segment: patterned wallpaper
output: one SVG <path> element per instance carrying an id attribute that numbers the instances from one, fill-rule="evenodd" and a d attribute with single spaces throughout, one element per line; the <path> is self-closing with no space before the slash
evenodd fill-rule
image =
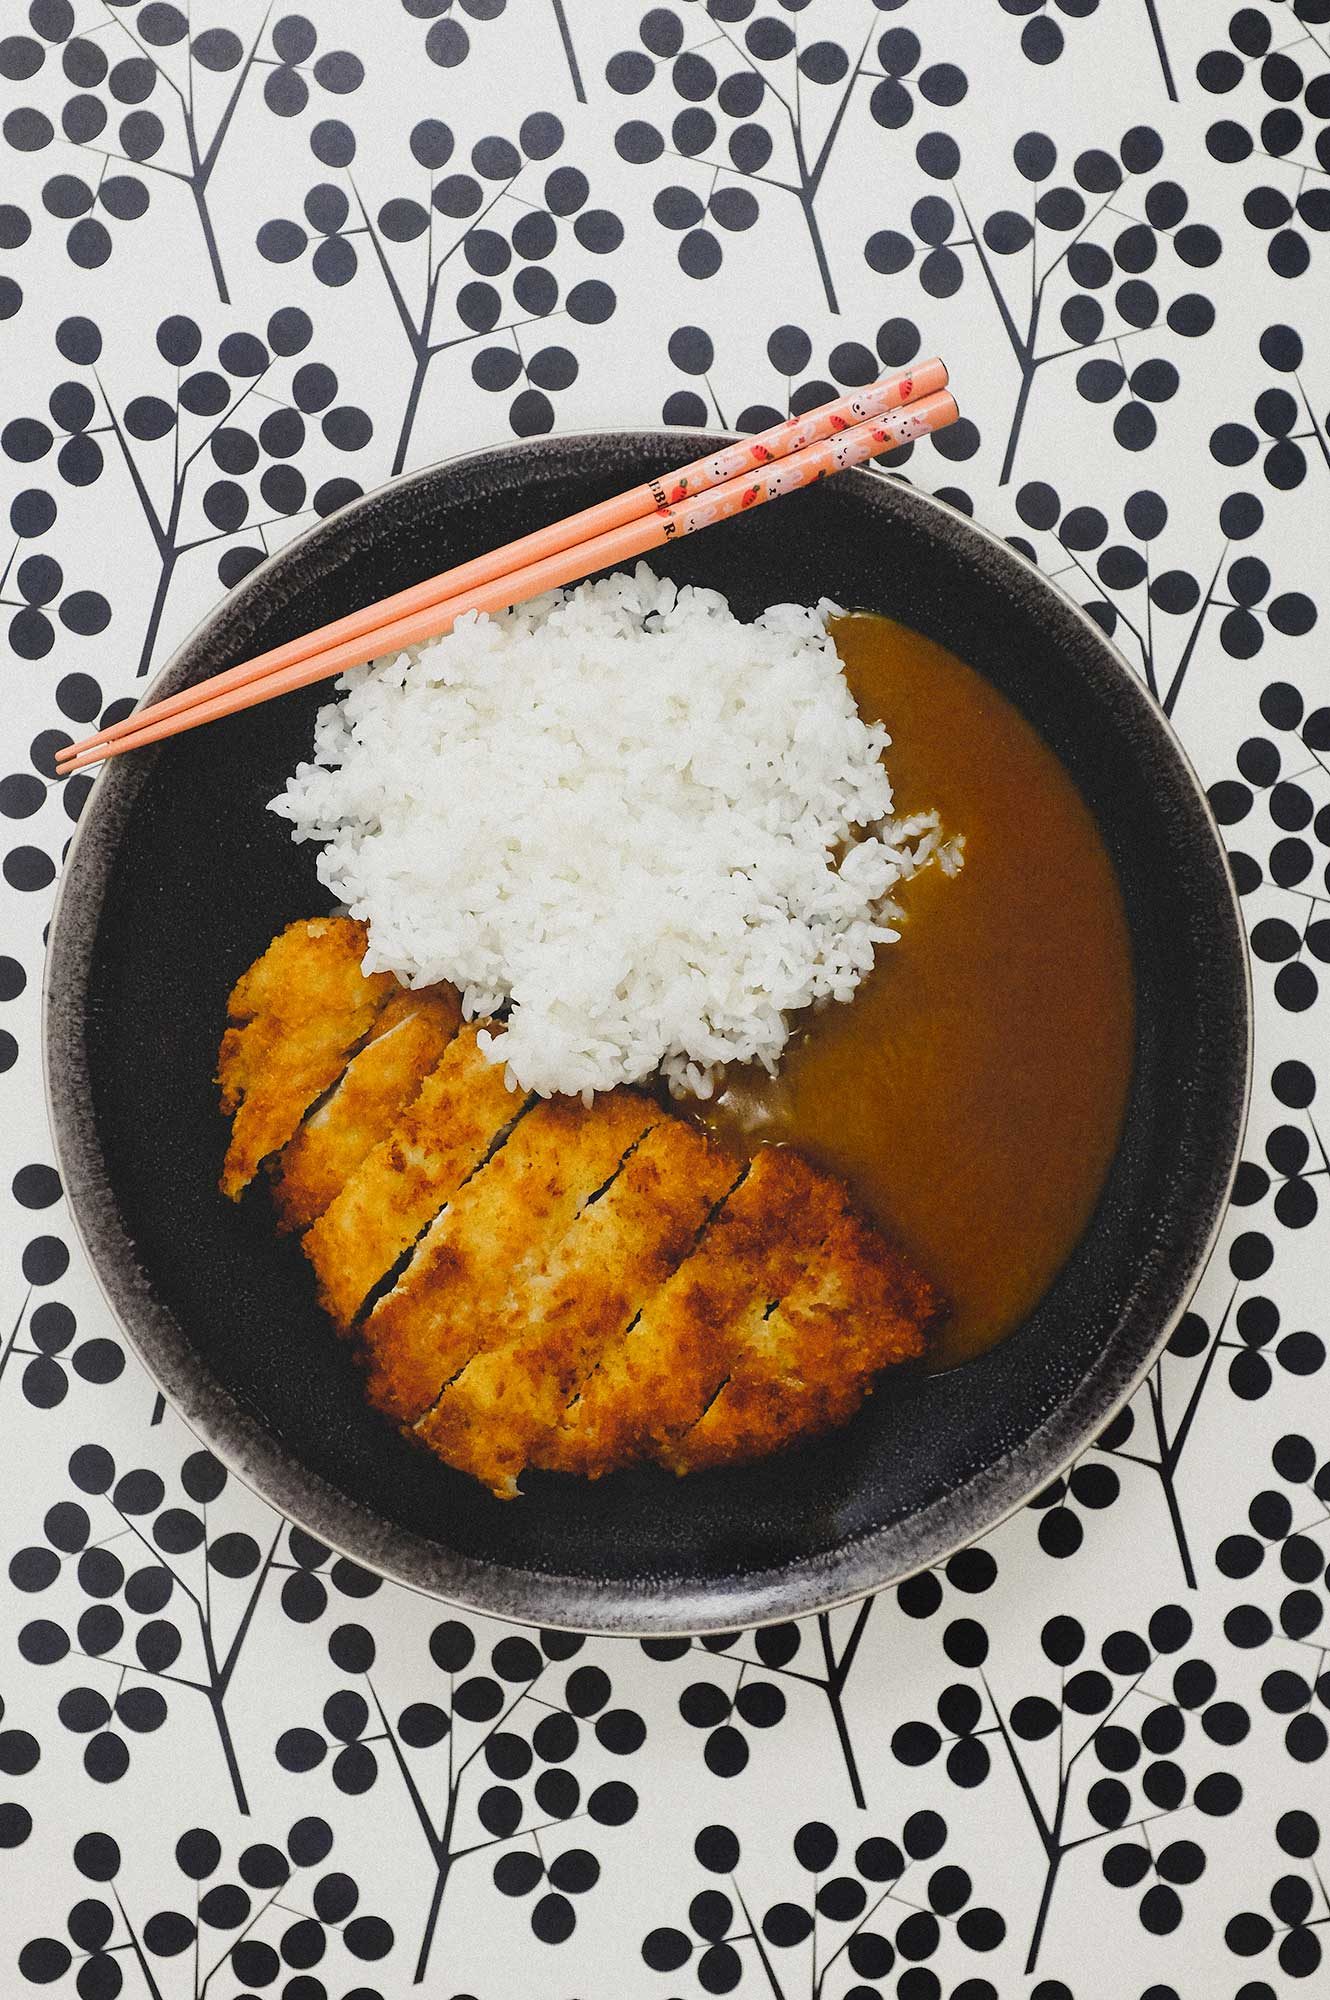
<path id="1" fill-rule="evenodd" d="M 313 0 L 298 14 L 252 0 L 5 0 L 0 19 L 0 589 L 3 628 L 0 1365 L 0 1989 L 106 2000 L 395 2000 L 413 1990 L 483 2000 L 727 1994 L 801 2000 L 1277 2000 L 1325 1989 L 1330 1425 L 1326 1401 L 1326 963 L 1330 956 L 1330 688 L 1323 633 L 1330 461 L 1330 0 L 673 0 Z M 51 782 L 56 748 L 125 709 L 195 620 L 287 536 L 398 470 L 512 435 L 640 421 L 752 429 L 934 350 L 948 356 L 965 420 L 892 466 L 1009 538 L 1086 603 L 1175 722 L 1222 823 L 1251 938 L 1258 1028 L 1254 1108 L 1232 1210 L 1192 1308 L 1130 1406 L 1052 1489 L 946 1566 L 830 1616 L 702 1641 L 613 1642 L 507 1629 L 381 1583 L 276 1515 L 199 1447 L 125 1348 L 72 1241 L 42 1108 L 38 1011 L 43 934 L 65 843 L 91 781 Z"/>

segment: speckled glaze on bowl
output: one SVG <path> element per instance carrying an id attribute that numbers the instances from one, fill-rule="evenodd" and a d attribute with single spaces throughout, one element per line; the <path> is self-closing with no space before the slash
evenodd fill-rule
<path id="1" fill-rule="evenodd" d="M 211 1077 L 230 984 L 286 921 L 330 907 L 305 848 L 264 807 L 308 748 L 320 686 L 107 766 L 89 797 L 68 858 L 49 943 L 45 1028 L 48 1093 L 62 1175 L 83 1243 L 124 1332 L 185 1418 L 225 1461 L 295 1522 L 375 1570 L 475 1610 L 547 1625 L 629 1634 L 716 1630 L 807 1613 L 895 1581 L 970 1541 L 1044 1485 L 1100 1430 L 1150 1365 L 1183 1309 L 1214 1238 L 1238 1156 L 1250 1071 L 1250 997 L 1241 923 L 1214 823 L 1174 736 L 1114 648 L 1075 605 L 1007 546 L 900 481 L 855 472 L 658 552 L 654 567 L 722 590 L 745 618 L 772 601 L 821 597 L 894 616 L 954 650 L 1013 700 L 1062 758 L 1094 812 L 1121 879 L 1133 942 L 1138 1002 L 1134 1080 L 1122 1139 L 1101 1202 L 1077 1251 L 1028 1322 L 993 1353 L 944 1374 L 889 1383 L 837 1437 L 747 1469 L 675 1478 L 651 1468 L 589 1484 L 538 1475 L 524 1501 L 505 1504 L 408 1444 L 366 1407 L 353 1359 L 316 1307 L 310 1271 L 295 1243 L 277 1238 L 261 1187 L 236 1209 L 216 1192 L 225 1136 Z M 708 440 L 673 431 L 560 437 L 473 454 L 389 485 L 332 517 L 255 571 L 186 642 L 149 690 L 154 698 L 707 449 Z"/>

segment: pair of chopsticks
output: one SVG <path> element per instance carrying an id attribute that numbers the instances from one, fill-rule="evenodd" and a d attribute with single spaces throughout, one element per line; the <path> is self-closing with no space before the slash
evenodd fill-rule
<path id="1" fill-rule="evenodd" d="M 148 707 L 58 752 L 57 775 L 64 776 L 442 635 L 467 611 L 496 612 L 592 574 L 949 425 L 959 416 L 943 362 L 933 358 L 630 490 L 285 643 Z"/>

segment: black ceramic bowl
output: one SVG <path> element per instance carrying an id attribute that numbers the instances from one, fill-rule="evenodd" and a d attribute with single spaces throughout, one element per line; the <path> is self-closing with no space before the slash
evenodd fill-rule
<path id="1" fill-rule="evenodd" d="M 718 1629 L 805 1613 L 893 1581 L 965 1544 L 1042 1486 L 1105 1424 L 1151 1363 L 1183 1309 L 1217 1229 L 1240 1143 L 1249 1073 L 1249 990 L 1241 928 L 1222 850 L 1197 782 L 1157 709 L 1093 622 L 1008 547 L 907 485 L 855 472 L 661 551 L 653 561 L 671 576 L 720 588 L 745 618 L 774 601 L 819 598 L 891 615 L 954 650 L 1010 698 L 1060 755 L 1092 808 L 1120 876 L 1133 940 L 1138 1003 L 1135 1071 L 1122 1140 L 1097 1212 L 1070 1262 L 1027 1323 L 995 1351 L 961 1368 L 884 1387 L 842 1434 L 751 1468 L 676 1478 L 651 1468 L 589 1484 L 537 1475 L 525 1500 L 506 1504 L 405 1442 L 366 1406 L 354 1361 L 316 1307 L 310 1270 L 294 1242 L 278 1238 L 261 1188 L 236 1209 L 216 1192 L 225 1136 L 212 1078 L 228 988 L 283 924 L 328 907 L 312 857 L 264 807 L 308 748 L 322 685 L 108 766 L 90 795 L 69 856 L 50 941 L 45 1026 L 50 1104 L 64 1181 L 87 1252 L 125 1332 L 181 1413 L 216 1452 L 296 1523 L 375 1569 L 475 1609 L 546 1624 L 629 1633 Z M 486 451 L 394 483 L 337 514 L 254 572 L 181 649 L 150 690 L 159 696 L 705 450 L 709 441 L 672 432 L 576 436 Z"/>

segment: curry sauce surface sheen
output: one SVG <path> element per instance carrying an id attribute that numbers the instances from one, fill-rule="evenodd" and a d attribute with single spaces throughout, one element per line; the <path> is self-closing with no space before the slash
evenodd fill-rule
<path id="1" fill-rule="evenodd" d="M 973 670 L 929 640 L 879 616 L 852 615 L 832 627 L 847 679 L 865 721 L 883 721 L 893 738 L 887 757 L 897 813 L 937 808 L 945 835 L 964 834 L 964 868 L 952 879 L 931 865 L 898 892 L 906 918 L 849 1005 L 827 1005 L 789 1041 L 778 1078 L 739 1071 L 701 1118 L 717 1135 L 749 1151 L 757 1141 L 787 1142 L 845 1180 L 869 1216 L 888 1228 L 953 1306 L 934 1350 L 937 1366 L 970 1358 L 1016 1327 L 1043 1295 L 1079 1239 L 1102 1187 L 1119 1136 L 1132 1065 L 1134 1002 L 1129 938 L 1120 889 L 1090 812 L 1055 755 L 1010 703 Z"/>

